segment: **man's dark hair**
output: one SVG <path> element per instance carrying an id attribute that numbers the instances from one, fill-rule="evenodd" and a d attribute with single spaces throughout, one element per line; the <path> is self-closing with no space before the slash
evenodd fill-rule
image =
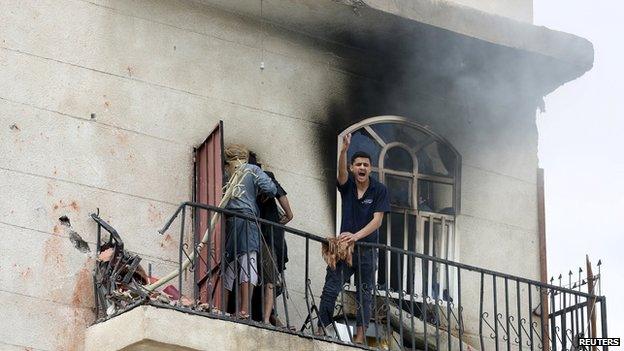
<path id="1" fill-rule="evenodd" d="M 260 167 L 262 166 L 261 164 L 257 162 L 257 156 L 255 152 L 251 151 L 249 151 L 249 156 L 248 163 L 252 165 L 256 165 L 256 166 Z"/>
<path id="2" fill-rule="evenodd" d="M 367 153 L 362 151 L 358 151 L 354 153 L 351 158 L 351 164 L 353 164 L 356 158 L 367 158 L 369 161 L 369 163 L 372 163 L 372 159 L 370 155 Z"/>

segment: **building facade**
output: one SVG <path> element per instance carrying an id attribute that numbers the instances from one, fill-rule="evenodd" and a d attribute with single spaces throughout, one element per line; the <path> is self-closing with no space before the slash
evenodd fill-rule
<path id="1" fill-rule="evenodd" d="M 85 329 L 94 321 L 92 279 L 96 225 L 88 215 L 96 211 L 123 234 L 127 249 L 139 254 L 158 276 L 178 267 L 178 238 L 156 233 L 181 202 L 193 199 L 193 150 L 221 120 L 226 143 L 242 143 L 257 152 L 266 168 L 274 172 L 288 193 L 294 213 L 291 226 L 323 237 L 336 233 L 336 159 L 339 136 L 346 131 L 359 133 L 361 145 L 379 151 L 376 174 L 397 193 L 393 200 L 398 213 L 412 213 L 419 226 L 444 217 L 445 258 L 540 281 L 537 179 L 537 131 L 534 112 L 543 105 L 543 96 L 592 68 L 593 46 L 582 38 L 532 25 L 532 1 L 296 0 L 292 1 L 176 0 L 47 0 L 2 2 L 0 14 L 0 190 L 0 293 L 2 322 L 0 346 L 3 350 L 83 350 Z M 289 286 L 295 324 L 305 320 L 303 280 Z M 320 255 L 310 256 L 312 290 L 320 295 L 325 266 Z M 92 246 L 91 252 L 79 252 L 70 239 L 74 231 Z M 464 299 L 477 298 L 479 281 L 465 282 Z M 478 314 L 466 314 L 467 334 L 477 335 Z M 399 245 L 427 253 L 425 239 L 409 244 L 407 235 Z M 289 243 L 293 258 L 303 254 L 305 245 L 300 239 Z M 290 263 L 286 276 L 301 276 L 301 265 Z M 58 221 L 61 216 L 69 217 L 71 228 Z"/>

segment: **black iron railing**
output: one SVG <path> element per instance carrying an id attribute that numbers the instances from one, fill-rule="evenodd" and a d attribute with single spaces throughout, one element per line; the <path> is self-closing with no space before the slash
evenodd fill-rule
<path id="1" fill-rule="evenodd" d="M 337 300 L 332 323 L 326 327 L 318 327 L 319 304 L 325 266 L 320 259 L 320 251 L 310 251 L 328 241 L 322 237 L 245 214 L 199 203 L 187 202 L 181 204 L 159 233 L 164 234 L 176 224 L 179 228 L 179 260 L 176 288 L 178 295 L 168 293 L 163 296 L 149 288 L 150 275 L 139 267 L 140 258 L 125 251 L 120 235 L 97 215 L 91 215 L 98 224 L 98 254 L 108 249 L 112 257 L 106 261 L 98 260 L 94 281 L 98 317 L 102 320 L 140 304 L 148 303 L 182 309 L 186 311 L 330 341 L 351 344 L 358 307 L 362 305 L 362 295 L 355 293 L 353 280 L 346 281 Z M 377 275 L 372 291 L 372 313 L 363 347 L 386 349 L 436 350 L 581 350 L 577 339 L 584 337 L 607 337 L 606 298 L 582 290 L 581 285 L 576 288 L 557 286 L 384 245 L 358 242 L 353 255 L 360 255 L 363 250 L 373 250 L 390 262 L 394 260 L 400 264 L 386 264 Z M 284 244 L 275 238 L 277 231 L 284 231 L 287 244 L 291 248 L 286 271 L 274 269 L 271 324 L 262 323 L 262 313 L 255 321 L 252 315 L 237 314 L 244 302 L 239 298 L 242 276 L 258 274 L 258 284 L 262 284 L 271 268 L 262 262 L 283 262 L 274 257 L 275 246 Z M 235 275 L 230 299 L 223 283 L 227 266 L 226 245 L 238 246 L 237 237 L 227 238 L 224 219 L 237 219 L 251 226 L 265 227 L 264 250 L 258 250 L 256 262 L 247 259 L 240 268 L 238 259 L 232 260 L 234 272 L 247 272 Z M 214 214 L 222 226 L 201 246 L 200 217 L 211 218 Z M 260 301 L 255 303 L 250 293 L 245 298 L 251 312 L 267 305 L 267 291 L 261 287 L 256 294 Z M 105 241 L 101 234 L 102 228 L 110 234 Z M 186 271 L 193 272 L 192 278 L 183 279 Z M 187 208 L 194 210 L 192 220 L 187 214 Z M 435 271 L 436 282 L 429 281 Z M 184 270 L 184 263 L 189 260 L 191 264 Z"/>

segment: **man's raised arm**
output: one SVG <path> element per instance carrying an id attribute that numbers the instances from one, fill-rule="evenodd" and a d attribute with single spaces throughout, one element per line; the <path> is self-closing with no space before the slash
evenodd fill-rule
<path id="1" fill-rule="evenodd" d="M 340 150 L 338 169 L 338 175 L 337 179 L 339 184 L 343 185 L 347 182 L 348 178 L 347 157 L 347 153 L 351 140 L 351 133 L 347 133 L 349 134 L 344 135 L 342 139 L 342 145 Z"/>

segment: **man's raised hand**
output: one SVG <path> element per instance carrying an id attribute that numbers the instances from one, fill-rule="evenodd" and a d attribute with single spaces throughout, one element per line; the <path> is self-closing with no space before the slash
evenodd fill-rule
<path id="1" fill-rule="evenodd" d="M 347 151 L 350 145 L 351 139 L 351 133 L 347 133 L 349 134 L 344 135 L 342 141 L 342 151 Z"/>

